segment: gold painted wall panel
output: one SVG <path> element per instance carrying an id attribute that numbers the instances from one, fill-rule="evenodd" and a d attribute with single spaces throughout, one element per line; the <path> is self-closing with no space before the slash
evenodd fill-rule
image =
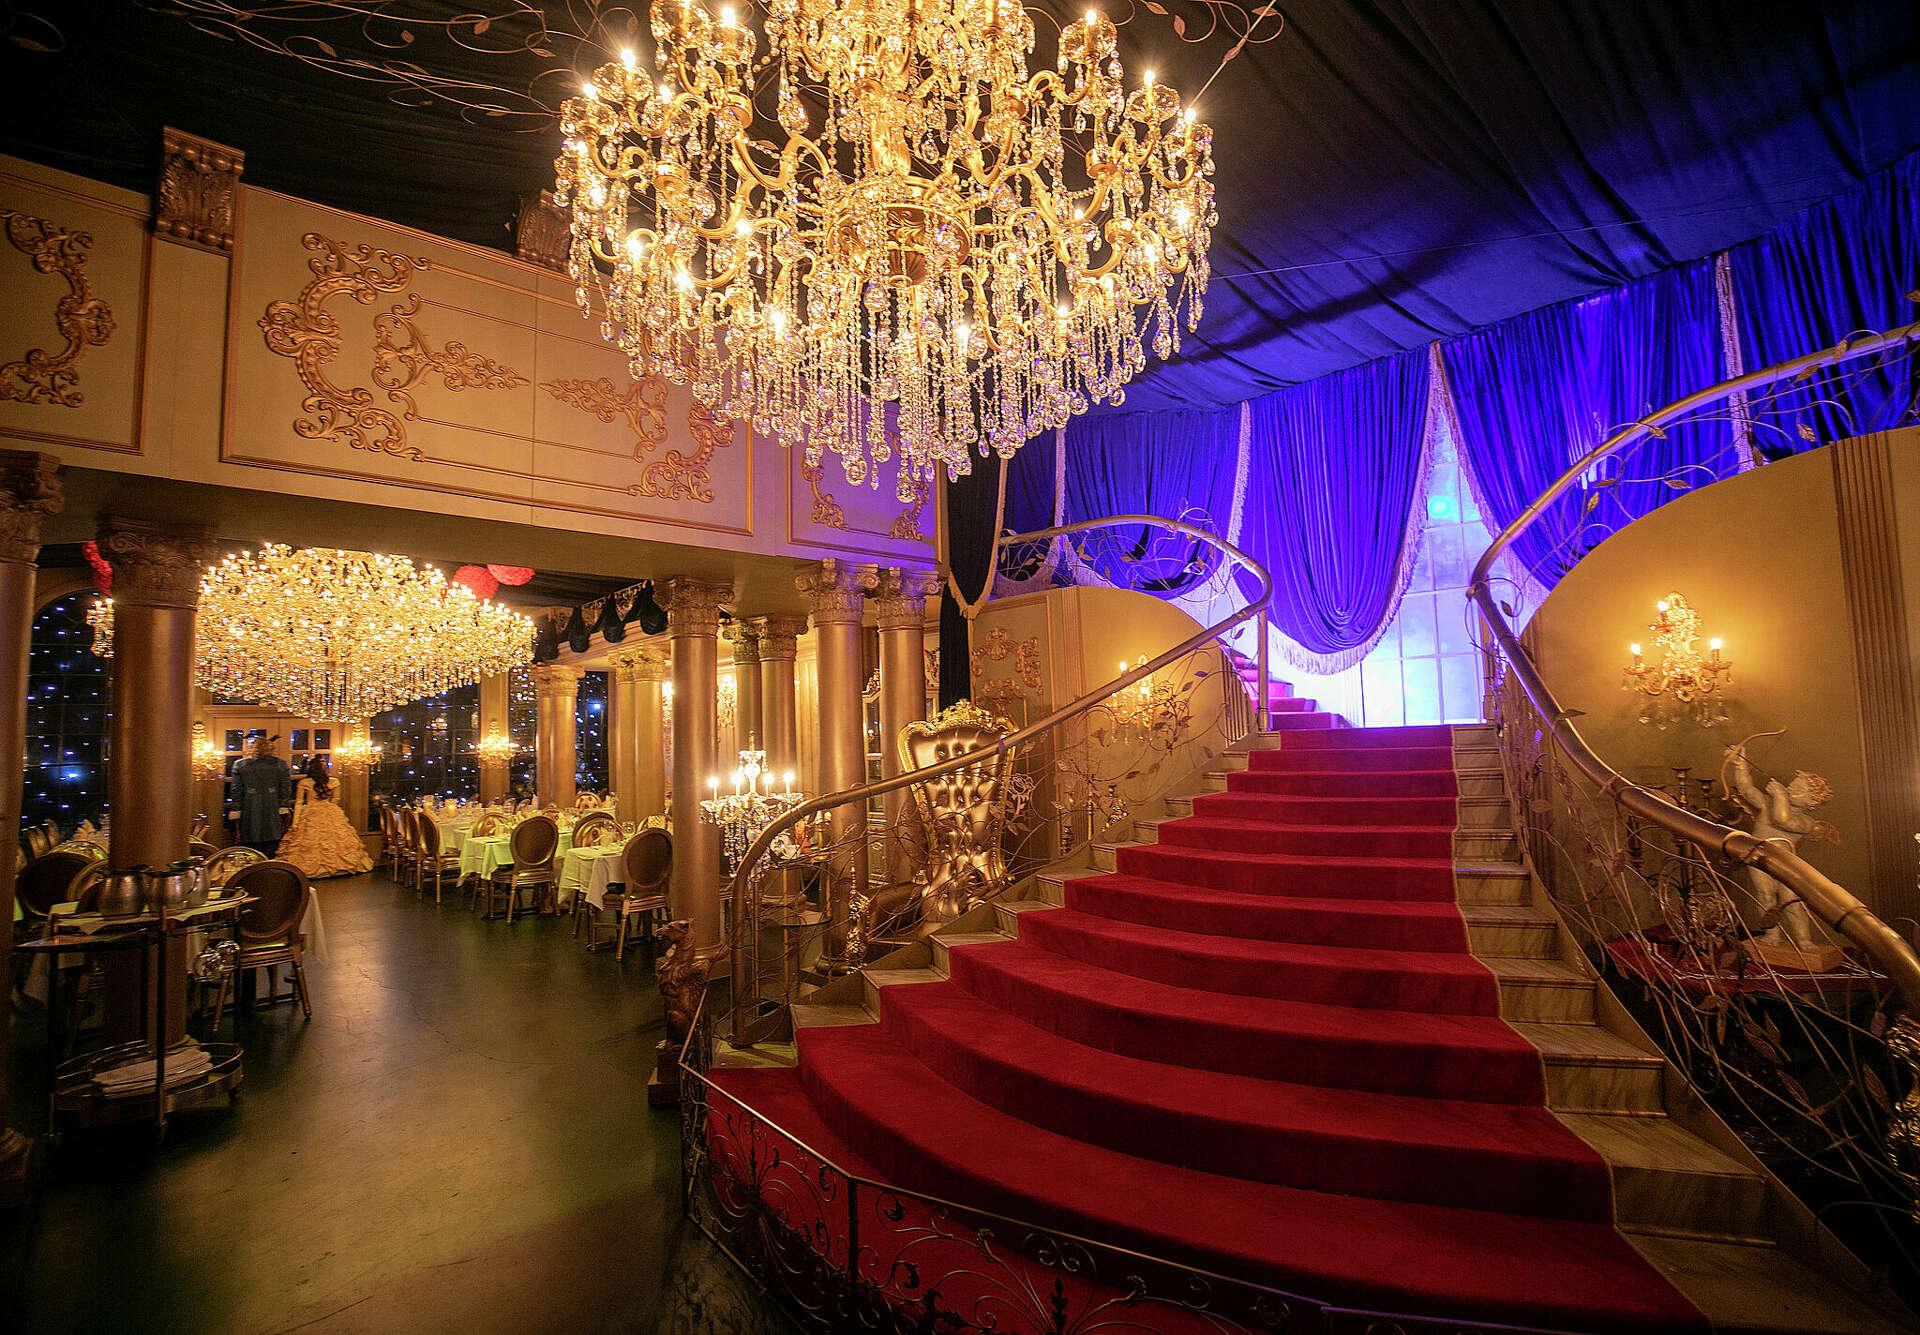
<path id="1" fill-rule="evenodd" d="M 855 486 L 846 480 L 838 457 L 828 452 L 816 468 L 806 465 L 804 449 L 786 450 L 787 534 L 789 541 L 834 550 L 862 551 L 881 561 L 928 561 L 933 556 L 934 500 L 921 491 L 913 503 L 903 505 L 897 498 L 891 465 L 881 474 L 879 486 Z"/>
<path id="2" fill-rule="evenodd" d="M 233 462 L 356 478 L 388 485 L 532 504 L 557 512 L 743 534 L 750 531 L 750 446 L 740 428 L 713 423 L 682 389 L 656 381 L 633 382 L 622 355 L 604 344 L 561 293 L 520 264 L 268 192 L 243 189 L 228 326 L 227 391 L 222 459 Z"/>
<path id="3" fill-rule="evenodd" d="M 62 444 L 122 453 L 137 453 L 148 248 L 143 213 L 61 184 L 63 173 L 0 171 L 0 328 L 0 432 L 24 443 Z"/>

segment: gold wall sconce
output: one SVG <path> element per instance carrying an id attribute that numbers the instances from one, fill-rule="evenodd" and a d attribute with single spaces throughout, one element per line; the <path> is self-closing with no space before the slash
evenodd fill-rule
<path id="1" fill-rule="evenodd" d="M 225 778 L 225 754 L 209 737 L 204 722 L 196 721 L 193 726 L 193 739 L 191 749 L 191 765 L 194 778 L 200 781 L 213 781 Z"/>
<path id="2" fill-rule="evenodd" d="M 1723 656 L 1723 641 L 1718 637 L 1709 638 L 1704 657 L 1698 647 L 1700 632 L 1699 615 L 1677 591 L 1656 602 L 1657 617 L 1648 625 L 1654 636 L 1655 663 L 1645 660 L 1640 642 L 1629 645 L 1632 660 L 1624 670 L 1622 688 L 1647 697 L 1637 721 L 1663 728 L 1685 717 L 1701 727 L 1710 727 L 1727 719 L 1726 698 L 1731 689 L 1731 660 Z"/>

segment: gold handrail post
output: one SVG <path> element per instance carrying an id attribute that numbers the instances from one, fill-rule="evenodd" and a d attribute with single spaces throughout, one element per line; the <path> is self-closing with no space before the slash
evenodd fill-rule
<path id="1" fill-rule="evenodd" d="M 1256 733 L 1263 736 L 1270 731 L 1269 666 L 1269 655 L 1268 612 L 1264 600 L 1256 620 L 1257 633 L 1256 658 L 1258 679 L 1255 690 Z"/>

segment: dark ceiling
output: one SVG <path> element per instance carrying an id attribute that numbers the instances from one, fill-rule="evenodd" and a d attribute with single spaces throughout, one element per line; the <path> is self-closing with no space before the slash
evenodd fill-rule
<path id="1" fill-rule="evenodd" d="M 1130 77 L 1147 68 L 1189 93 L 1220 72 L 1196 105 L 1215 130 L 1219 219 L 1202 335 L 1130 388 L 1126 409 L 1226 403 L 1597 289 L 1739 242 L 1920 146 L 1919 4 L 1903 0 L 1286 0 L 1233 61 L 1220 65 L 1251 16 L 1236 4 L 1097 0 L 1122 26 Z M 480 244 L 506 249 L 519 199 L 549 185 L 557 132 L 545 108 L 642 21 L 633 10 L 581 0 L 537 6 L 518 0 L 309 0 L 295 5 L 201 0 L 18 0 L 0 6 L 0 149 L 139 190 L 151 189 L 163 123 L 243 148 L 249 182 Z"/>

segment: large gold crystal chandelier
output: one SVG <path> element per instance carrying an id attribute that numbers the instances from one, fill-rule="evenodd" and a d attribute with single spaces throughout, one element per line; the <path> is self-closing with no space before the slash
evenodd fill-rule
<path id="1" fill-rule="evenodd" d="M 316 721 L 355 721 L 525 663 L 532 659 L 533 621 L 449 581 L 440 571 L 400 556 L 265 544 L 259 552 L 231 555 L 208 569 L 202 580 L 195 622 L 198 684 L 221 697 L 252 701 Z M 95 653 L 111 650 L 111 605 L 97 604 L 88 617 L 96 632 Z"/>
<path id="2" fill-rule="evenodd" d="M 650 15 L 657 56 L 650 72 L 631 50 L 601 68 L 563 108 L 564 150 L 556 162 L 559 199 L 572 207 L 571 271 L 583 311 L 602 314 L 602 333 L 628 354 L 635 373 L 686 382 L 709 409 L 806 449 L 809 464 L 834 449 L 852 483 L 864 483 L 899 441 L 898 495 L 909 502 L 939 464 L 960 475 L 989 447 L 1002 456 L 1096 402 L 1122 402 L 1124 384 L 1144 367 L 1147 324 L 1160 358 L 1178 348 L 1177 307 L 1192 329 L 1200 317 L 1213 208 L 1211 134 L 1150 71 L 1129 91 L 1109 20 L 1093 11 L 1060 32 L 1058 70 L 1028 74 L 1035 24 L 1010 0 L 770 0 L 763 17 L 766 47 L 733 9 L 696 0 L 654 0 Z"/>

